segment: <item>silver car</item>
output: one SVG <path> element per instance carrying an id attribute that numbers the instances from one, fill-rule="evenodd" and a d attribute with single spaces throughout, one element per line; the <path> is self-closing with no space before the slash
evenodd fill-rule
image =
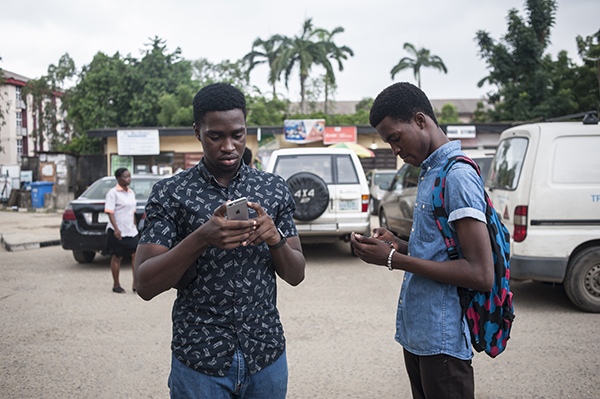
<path id="1" fill-rule="evenodd" d="M 413 210 L 417 192 L 417 188 L 419 180 L 420 168 L 405 164 L 400 169 L 389 184 L 384 183 L 379 187 L 385 191 L 378 208 L 380 226 L 385 228 L 392 232 L 401 238 L 408 239 L 412 228 L 413 218 Z M 488 173 L 495 150 L 472 150 L 466 149 L 462 151 L 477 163 L 479 167 L 484 181 Z"/>
<path id="2" fill-rule="evenodd" d="M 372 169 L 366 173 L 367 182 L 369 186 L 370 197 L 369 204 L 369 213 L 377 216 L 379 208 L 379 204 L 385 192 L 380 186 L 384 183 L 390 184 L 397 172 L 395 169 Z"/>

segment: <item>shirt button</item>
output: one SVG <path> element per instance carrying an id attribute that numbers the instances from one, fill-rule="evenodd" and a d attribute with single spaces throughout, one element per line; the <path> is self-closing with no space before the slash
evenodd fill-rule
<path id="1" fill-rule="evenodd" d="M 426 168 L 429 170 L 432 168 L 430 167 Z"/>
<path id="2" fill-rule="evenodd" d="M 424 179 L 423 175 L 421 178 L 421 181 L 425 180 Z"/>
<path id="3" fill-rule="evenodd" d="M 399 302 L 401 305 L 403 301 L 402 300 L 401 298 L 399 301 Z"/>
<path id="4" fill-rule="evenodd" d="M 425 207 L 425 205 L 422 205 L 422 209 L 426 208 Z"/>
<path id="5" fill-rule="evenodd" d="M 414 232 L 414 226 L 411 230 L 411 232 Z"/>
<path id="6" fill-rule="evenodd" d="M 409 251 L 407 255 L 410 256 L 411 255 Z"/>
<path id="7" fill-rule="evenodd" d="M 419 204 L 415 203 L 415 207 L 419 206 L 417 205 Z"/>
<path id="8" fill-rule="evenodd" d="M 403 281 L 406 281 L 406 275 L 403 279 Z"/>

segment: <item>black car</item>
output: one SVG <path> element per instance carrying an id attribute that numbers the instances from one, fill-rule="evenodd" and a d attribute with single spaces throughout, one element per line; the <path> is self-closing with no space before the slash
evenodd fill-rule
<path id="1" fill-rule="evenodd" d="M 87 263 L 92 262 L 97 252 L 105 250 L 106 245 L 106 227 L 108 220 L 108 215 L 104 212 L 105 198 L 108 191 L 117 185 L 117 181 L 114 176 L 107 176 L 96 181 L 76 199 L 70 202 L 63 214 L 60 230 L 62 249 L 72 250 L 74 258 L 80 263 Z M 155 183 L 167 176 L 153 175 L 132 175 L 130 187 L 136 194 L 137 205 L 136 210 L 136 221 L 139 226 L 144 216 L 144 209 L 152 188 Z"/>

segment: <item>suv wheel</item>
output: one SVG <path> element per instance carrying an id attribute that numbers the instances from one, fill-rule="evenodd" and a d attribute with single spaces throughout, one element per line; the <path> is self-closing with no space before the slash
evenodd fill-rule
<path id="1" fill-rule="evenodd" d="M 569 261 L 569 266 L 565 277 L 564 286 L 567 295 L 573 303 L 581 309 L 590 312 L 600 313 L 600 247 L 591 247 L 580 252 Z"/>
<path id="2" fill-rule="evenodd" d="M 324 180 L 315 174 L 307 172 L 301 172 L 295 174 L 288 178 L 286 182 L 291 192 L 296 205 L 296 209 L 294 213 L 294 218 L 303 221 L 308 221 L 316 219 L 324 213 L 329 204 L 329 193 L 327 185 Z"/>
<path id="3" fill-rule="evenodd" d="M 95 252 L 91 251 L 75 250 L 73 250 L 73 255 L 75 259 L 78 263 L 91 263 L 95 257 Z"/>

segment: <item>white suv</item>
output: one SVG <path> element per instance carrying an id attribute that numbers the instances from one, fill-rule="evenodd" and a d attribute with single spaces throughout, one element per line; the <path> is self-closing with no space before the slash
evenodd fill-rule
<path id="1" fill-rule="evenodd" d="M 321 242 L 329 242 L 339 239 L 348 241 L 351 231 L 370 236 L 369 191 L 363 168 L 357 156 L 353 151 L 346 149 L 320 148 L 295 148 L 277 150 L 273 152 L 266 170 L 279 175 L 285 179 L 295 200 L 296 208 L 294 218 L 302 243 Z"/>
<path id="2" fill-rule="evenodd" d="M 497 212 L 511 233 L 511 277 L 517 279 L 530 279 L 547 282 L 563 283 L 566 293 L 573 303 L 583 310 L 600 313 L 600 127 L 592 118 L 591 123 L 560 122 L 529 124 L 511 128 L 501 133 L 500 142 L 486 184 Z"/>

